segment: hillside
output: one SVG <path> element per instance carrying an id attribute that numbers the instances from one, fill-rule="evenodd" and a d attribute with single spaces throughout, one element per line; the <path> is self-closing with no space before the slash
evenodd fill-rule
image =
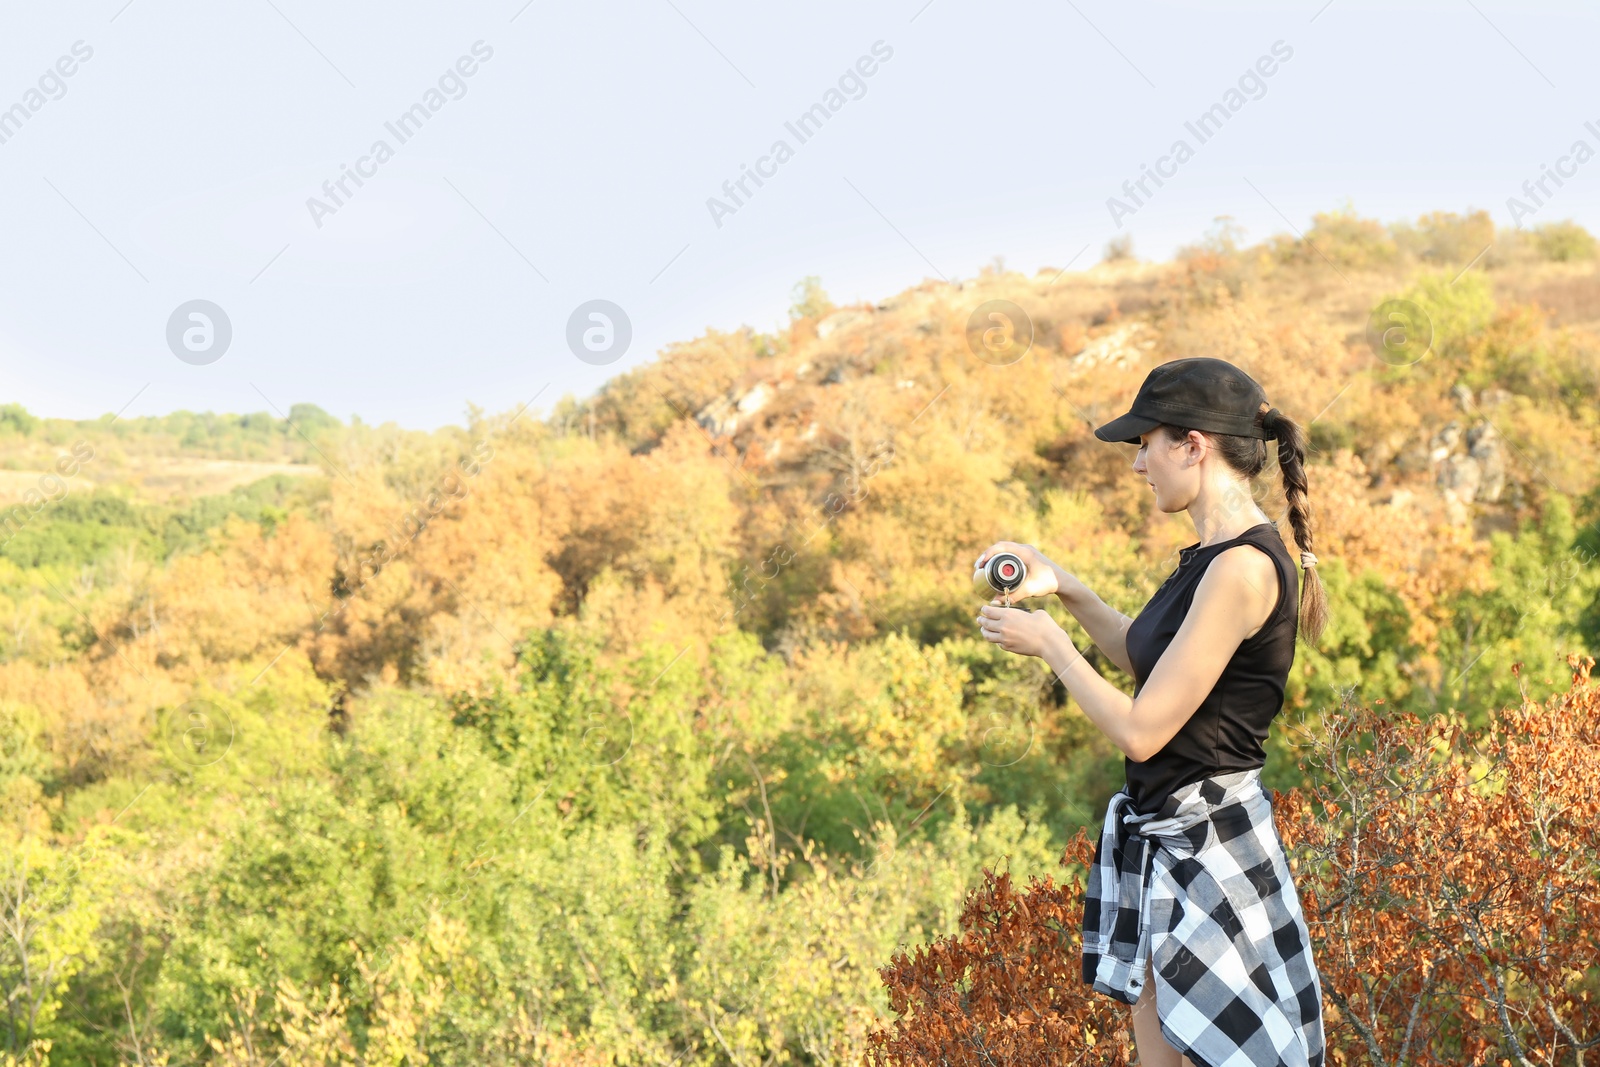
<path id="1" fill-rule="evenodd" d="M 19 916 L 0 949 L 0 981 L 12 1003 L 7 1050 L 49 1040 L 51 1063 L 313 1063 L 375 1047 L 437 1063 L 856 1061 L 888 1008 L 878 969 L 898 950 L 956 931 L 967 892 L 1004 856 L 1017 880 L 1048 869 L 1122 781 L 1123 762 L 1038 661 L 1010 656 L 974 635 L 971 560 L 997 538 L 1033 542 L 1120 610 L 1135 615 L 1194 537 L 1187 517 L 1155 514 L 1130 446 L 1099 443 L 1091 428 L 1123 411 L 1150 367 L 1184 355 L 1221 355 L 1250 371 L 1285 415 L 1310 429 L 1308 467 L 1318 566 L 1333 612 L 1320 642 L 1300 645 L 1263 777 L 1277 790 L 1306 784 L 1296 747 L 1318 741 L 1330 716 L 1361 703 L 1479 730 L 1501 710 L 1566 692 L 1570 659 L 1600 647 L 1600 503 L 1591 456 L 1600 439 L 1600 303 L 1593 238 L 1570 224 L 1498 233 L 1482 211 L 1385 225 L 1344 210 L 1318 215 L 1311 230 L 1244 247 L 1225 220 L 1170 263 L 1142 263 L 1115 249 L 1096 267 L 923 283 L 869 305 L 835 307 L 816 278 L 800 283 L 786 329 L 709 331 L 547 413 L 470 411 L 465 425 L 428 433 L 342 421 L 306 403 L 288 416 L 205 414 L 68 421 L 0 407 L 0 915 Z M 1050 607 L 1098 671 L 1132 690 L 1057 603 Z M 1284 510 L 1274 461 L 1258 486 L 1268 516 Z"/>

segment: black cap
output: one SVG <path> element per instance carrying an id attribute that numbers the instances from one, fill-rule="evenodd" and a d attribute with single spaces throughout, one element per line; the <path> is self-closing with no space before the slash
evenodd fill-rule
<path id="1" fill-rule="evenodd" d="M 1258 382 L 1229 362 L 1209 356 L 1174 360 L 1153 368 L 1136 394 L 1128 412 L 1097 428 L 1094 435 L 1102 441 L 1138 444 L 1140 434 L 1149 433 L 1162 423 L 1230 435 L 1272 439 L 1270 430 L 1278 415 L 1275 407 L 1264 417 L 1259 414 L 1266 394 Z"/>

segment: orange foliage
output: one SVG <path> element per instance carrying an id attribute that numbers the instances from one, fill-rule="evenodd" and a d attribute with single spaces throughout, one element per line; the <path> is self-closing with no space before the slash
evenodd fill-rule
<path id="1" fill-rule="evenodd" d="M 1081 979 L 1082 876 L 1059 885 L 1051 878 L 1034 878 L 1020 894 L 1013 888 L 1009 874 L 984 870 L 985 884 L 968 897 L 957 934 L 897 955 L 881 970 L 897 1020 L 868 1035 L 867 1061 L 875 1067 L 1002 1067 L 1070 1063 L 1124 1067 L 1133 1062 L 1127 1006 L 1093 992 Z M 1086 870 L 1095 846 L 1081 829 L 1061 862 Z"/>
<path id="2" fill-rule="evenodd" d="M 1436 649 L 1439 629 L 1452 621 L 1451 597 L 1463 591 L 1484 592 L 1492 551 L 1488 541 L 1475 538 L 1471 528 L 1440 521 L 1441 506 L 1428 515 L 1415 505 L 1403 508 L 1371 502 L 1366 488 L 1370 475 L 1359 455 L 1341 450 L 1331 460 L 1312 469 L 1312 510 L 1319 553 L 1346 561 L 1354 577 L 1371 568 L 1405 604 L 1411 619 L 1410 640 L 1425 649 Z M 1397 527 L 1405 530 L 1404 536 L 1396 536 Z"/>
<path id="3" fill-rule="evenodd" d="M 1573 1050 L 1600 1045 L 1600 696 L 1588 680 L 1593 658 L 1572 656 L 1573 688 L 1547 702 L 1501 711 L 1482 738 L 1468 738 L 1459 722 L 1441 716 L 1425 721 L 1408 714 L 1386 718 L 1367 709 L 1331 718 L 1312 762 L 1328 779 L 1310 792 L 1283 795 L 1276 811 L 1285 845 L 1299 858 L 1297 874 L 1330 1012 L 1329 1063 L 1440 1064 L 1502 1062 L 1545 1064 L 1582 1062 Z"/>
<path id="4" fill-rule="evenodd" d="M 143 649 L 132 645 L 120 650 L 126 657 L 115 655 L 97 662 L 84 660 L 40 666 L 22 659 L 0 665 L 0 700 L 40 711 L 45 747 L 73 781 L 95 776 L 125 761 L 146 742 L 151 726 L 149 709 L 163 702 L 175 702 L 185 690 L 153 667 Z"/>
<path id="5" fill-rule="evenodd" d="M 1330 717 L 1308 763 L 1323 773 L 1308 790 L 1276 794 L 1274 812 L 1307 916 L 1324 992 L 1330 1065 L 1581 1064 L 1583 1050 L 1600 1046 L 1600 694 L 1588 681 L 1593 658 L 1572 656 L 1573 689 L 1543 704 L 1501 711 L 1482 738 L 1469 738 L 1459 722 L 1358 709 Z M 1081 829 L 1061 861 L 1075 876 L 1062 886 L 1047 877 L 1017 893 L 1008 875 L 985 871 L 985 884 L 968 898 L 957 934 L 895 956 L 881 971 L 896 1020 L 868 1036 L 873 1067 L 995 1067 L 1051 1063 L 1130 1063 L 1127 1007 L 1094 993 L 1081 979 L 1082 876 L 1094 844 Z"/>
<path id="6" fill-rule="evenodd" d="M 160 623 L 151 636 L 158 664 L 189 677 L 204 676 L 208 664 L 231 662 L 263 654 L 271 657 L 315 622 L 330 603 L 328 580 L 335 557 L 327 534 L 310 516 L 290 515 L 269 536 L 258 526 L 234 518 L 225 525 L 218 550 L 179 557 L 153 580 L 150 596 Z M 131 630 L 138 613 L 136 608 L 120 629 Z"/>

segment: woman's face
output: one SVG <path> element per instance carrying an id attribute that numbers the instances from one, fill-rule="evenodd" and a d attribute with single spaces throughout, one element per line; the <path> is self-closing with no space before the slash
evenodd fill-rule
<path id="1" fill-rule="evenodd" d="M 1133 464 L 1134 470 L 1146 479 L 1155 495 L 1156 508 L 1161 512 L 1172 513 L 1186 509 L 1197 491 L 1196 467 L 1186 461 L 1186 452 L 1190 442 L 1186 439 L 1171 441 L 1164 426 L 1150 432 L 1140 435 L 1140 445 Z"/>

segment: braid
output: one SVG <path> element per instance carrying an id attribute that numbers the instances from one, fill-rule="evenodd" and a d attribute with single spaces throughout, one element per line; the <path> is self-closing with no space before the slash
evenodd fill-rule
<path id="1" fill-rule="evenodd" d="M 1303 578 L 1298 627 L 1300 635 L 1313 646 L 1318 642 L 1327 624 L 1329 613 L 1325 588 L 1316 572 L 1308 497 L 1308 486 L 1304 461 L 1307 439 L 1304 429 L 1272 406 L 1258 411 L 1257 419 L 1267 438 L 1206 432 L 1228 466 L 1242 477 L 1246 487 L 1266 468 L 1269 442 L 1276 438 L 1289 519 L 1301 554 Z M 1170 441 L 1181 441 L 1192 428 L 1163 423 Z M 1242 486 L 1238 491 L 1245 495 L 1249 490 Z"/>
<path id="2" fill-rule="evenodd" d="M 1289 518 L 1296 542 L 1302 551 L 1304 581 L 1300 606 L 1300 629 L 1307 642 L 1314 646 L 1325 628 L 1329 614 L 1325 588 L 1316 572 L 1305 466 L 1306 433 L 1298 424 L 1280 413 L 1275 414 L 1271 429 L 1278 442 L 1278 454 Z"/>

